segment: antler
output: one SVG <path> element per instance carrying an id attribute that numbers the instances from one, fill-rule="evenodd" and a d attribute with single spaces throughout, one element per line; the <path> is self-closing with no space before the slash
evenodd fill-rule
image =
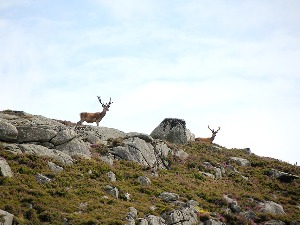
<path id="1" fill-rule="evenodd" d="M 110 99 L 109 103 L 106 104 L 107 107 L 111 107 L 110 106 L 113 102 L 111 100 L 111 96 Z"/>
<path id="2" fill-rule="evenodd" d="M 101 97 L 99 96 L 97 96 L 99 101 L 103 108 L 104 107 L 108 107 L 108 109 L 113 102 L 111 100 L 111 96 L 110 99 L 109 103 L 105 104 L 101 102 Z"/>
<path id="3" fill-rule="evenodd" d="M 208 128 L 210 129 L 212 133 L 217 133 L 220 129 L 220 128 L 219 126 L 217 131 L 215 131 L 215 130 L 210 128 L 208 124 Z"/>
<path id="4" fill-rule="evenodd" d="M 101 102 L 101 98 L 102 97 L 98 96 L 97 97 L 99 101 L 103 108 L 105 105 Z"/>

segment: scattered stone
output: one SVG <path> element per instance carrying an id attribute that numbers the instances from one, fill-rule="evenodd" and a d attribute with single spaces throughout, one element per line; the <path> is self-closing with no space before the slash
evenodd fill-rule
<path id="1" fill-rule="evenodd" d="M 196 213 L 195 214 L 194 209 L 187 207 L 185 208 L 177 209 L 169 211 L 164 212 L 162 215 L 167 224 L 196 224 L 198 221 Z"/>
<path id="2" fill-rule="evenodd" d="M 249 211 L 241 212 L 240 214 L 243 218 L 249 221 L 253 221 L 254 220 L 256 215 L 252 210 L 247 210 Z"/>
<path id="3" fill-rule="evenodd" d="M 159 195 L 159 199 L 160 197 L 163 201 L 167 202 L 171 202 L 175 201 L 179 199 L 179 195 L 174 193 L 167 192 L 163 192 Z"/>
<path id="4" fill-rule="evenodd" d="M 134 207 L 129 207 L 129 211 L 126 216 L 126 218 L 130 218 L 134 220 L 137 218 L 138 212 Z"/>
<path id="5" fill-rule="evenodd" d="M 41 184 L 42 184 L 46 183 L 51 182 L 51 178 L 49 178 L 46 176 L 39 173 L 36 175 L 36 181 Z"/>
<path id="6" fill-rule="evenodd" d="M 144 176 L 140 176 L 139 178 L 138 176 L 138 180 L 142 186 L 147 186 L 151 185 L 151 181 L 148 177 Z"/>
<path id="7" fill-rule="evenodd" d="M 118 188 L 108 185 L 107 184 L 104 188 L 104 191 L 114 197 L 118 199 L 119 193 L 119 192 Z"/>
<path id="8" fill-rule="evenodd" d="M 250 166 L 251 164 L 249 160 L 243 158 L 235 157 L 230 157 L 230 159 L 234 161 L 240 166 Z"/>
<path id="9" fill-rule="evenodd" d="M 48 167 L 54 172 L 58 173 L 63 171 L 64 169 L 61 167 L 52 162 L 48 162 Z"/>
<path id="10" fill-rule="evenodd" d="M 13 177 L 13 173 L 9 165 L 5 159 L 1 157 L 0 158 L 0 175 L 6 177 Z"/>
<path id="11" fill-rule="evenodd" d="M 1 224 L 6 225 L 13 225 L 14 223 L 14 215 L 5 211 L 0 209 L 0 219 L 2 216 L 3 220 L 4 221 L 0 221 L 0 224 L 3 225 Z"/>
<path id="12" fill-rule="evenodd" d="M 189 154 L 182 150 L 177 150 L 179 151 L 174 151 L 174 155 L 180 160 L 182 161 L 186 161 L 188 159 L 189 155 Z"/>
<path id="13" fill-rule="evenodd" d="M 116 182 L 116 177 L 115 173 L 114 173 L 111 171 L 110 171 L 106 174 L 107 176 L 111 182 Z"/>
<path id="14" fill-rule="evenodd" d="M 262 212 L 274 214 L 285 214 L 284 210 L 282 206 L 272 201 L 265 201 L 267 202 L 263 202 L 259 203 L 258 207 L 260 210 Z"/>
<path id="15" fill-rule="evenodd" d="M 166 224 L 165 220 L 161 217 L 153 215 L 149 215 L 144 218 L 146 219 L 142 219 L 138 221 L 138 225 L 166 225 Z"/>
<path id="16" fill-rule="evenodd" d="M 125 199 L 128 201 L 130 201 L 131 200 L 130 195 L 132 194 L 129 194 L 128 192 L 124 194 Z"/>

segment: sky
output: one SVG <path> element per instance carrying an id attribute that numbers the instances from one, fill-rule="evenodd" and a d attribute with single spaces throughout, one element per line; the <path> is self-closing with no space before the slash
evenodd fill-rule
<path id="1" fill-rule="evenodd" d="M 101 96 L 103 102 L 108 102 L 111 96 L 113 103 L 100 125 L 117 129 L 126 132 L 139 132 L 149 134 L 166 118 L 177 118 L 186 120 L 187 128 L 197 137 L 209 137 L 211 133 L 207 126 L 216 129 L 221 128 L 215 139 L 215 143 L 228 148 L 250 148 L 255 155 L 274 158 L 294 164 L 300 160 L 300 1 L 296 0 L 184 0 L 84 0 L 65 1 L 57 0 L 0 0 L 0 110 L 19 110 L 36 115 L 77 122 L 80 112 L 95 112 L 103 110 L 96 96 Z"/>

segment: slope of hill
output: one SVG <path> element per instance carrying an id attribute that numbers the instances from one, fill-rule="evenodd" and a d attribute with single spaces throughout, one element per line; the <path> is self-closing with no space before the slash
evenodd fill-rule
<path id="1" fill-rule="evenodd" d="M 0 160 L 5 161 L 11 170 L 12 176 L 5 175 L 3 163 L 0 179 L 0 209 L 14 216 L 15 224 L 179 224 L 300 224 L 300 171 L 299 167 L 271 158 L 265 158 L 257 156 L 244 149 L 227 149 L 221 146 L 191 142 L 184 144 L 165 143 L 169 149 L 180 154 L 169 154 L 164 157 L 166 168 L 155 169 L 151 166 L 120 158 L 111 162 L 102 159 L 113 147 L 121 149 L 126 143 L 125 137 L 111 138 L 107 141 L 91 144 L 89 158 L 78 155 L 72 155 L 72 163 L 67 163 L 59 158 L 27 153 L 22 154 L 11 151 L 7 140 L 0 142 Z"/>

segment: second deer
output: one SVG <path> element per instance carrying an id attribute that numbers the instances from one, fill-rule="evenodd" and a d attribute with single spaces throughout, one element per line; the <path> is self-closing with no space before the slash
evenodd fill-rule
<path id="1" fill-rule="evenodd" d="M 219 129 L 215 131 L 215 130 L 210 128 L 208 124 L 208 127 L 212 133 L 212 136 L 209 138 L 195 138 L 196 143 L 197 142 L 206 143 L 212 144 L 212 142 L 213 142 L 216 135 L 220 129 L 220 127 L 217 128 Z"/>

